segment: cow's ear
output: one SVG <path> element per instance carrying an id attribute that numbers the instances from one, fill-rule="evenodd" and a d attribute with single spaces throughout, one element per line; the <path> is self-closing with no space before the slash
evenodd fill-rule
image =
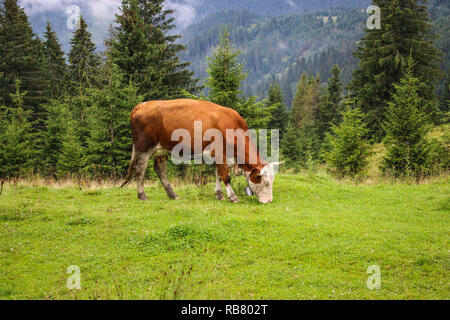
<path id="1" fill-rule="evenodd" d="M 254 183 L 257 184 L 261 183 L 261 181 L 262 177 L 259 169 L 258 168 L 254 168 L 251 172 L 250 176 L 250 180 Z"/>

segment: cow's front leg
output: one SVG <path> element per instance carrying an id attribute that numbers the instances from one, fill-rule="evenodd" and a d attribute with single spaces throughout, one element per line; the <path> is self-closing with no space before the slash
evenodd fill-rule
<path id="1" fill-rule="evenodd" d="M 166 167 L 167 157 L 159 157 L 154 159 L 154 168 L 168 196 L 169 197 L 175 200 L 178 200 L 179 198 L 175 193 L 172 188 L 168 180 L 167 176 Z"/>
<path id="2" fill-rule="evenodd" d="M 240 202 L 231 186 L 231 178 L 229 174 L 229 172 L 228 165 L 217 165 L 218 172 L 221 179 L 224 182 L 226 189 L 228 199 L 233 203 L 235 203 Z"/>
<path id="3" fill-rule="evenodd" d="M 219 175 L 218 170 L 216 170 L 216 177 L 215 194 L 217 199 L 223 201 L 221 200 L 225 200 L 224 196 L 222 192 L 220 176 Z"/>

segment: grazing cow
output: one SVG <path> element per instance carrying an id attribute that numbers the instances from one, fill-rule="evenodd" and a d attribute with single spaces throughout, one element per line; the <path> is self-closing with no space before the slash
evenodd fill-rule
<path id="1" fill-rule="evenodd" d="M 234 160 L 238 160 L 239 166 L 243 170 L 251 189 L 258 197 L 261 203 L 268 203 L 273 201 L 272 190 L 274 178 L 273 163 L 267 163 L 260 157 L 257 147 L 247 133 L 248 127 L 246 121 L 234 110 L 210 102 L 184 99 L 165 101 L 150 101 L 137 105 L 131 113 L 131 118 L 133 145 L 132 157 L 126 180 L 121 187 L 125 187 L 130 181 L 135 171 L 139 199 L 144 201 L 148 200 L 144 191 L 144 177 L 150 156 L 154 158 L 154 168 L 168 196 L 173 199 L 178 199 L 168 180 L 166 172 L 166 163 L 169 153 L 179 144 L 188 144 L 193 153 L 189 156 L 194 156 L 195 147 L 194 138 L 194 123 L 201 121 L 203 134 L 211 128 L 221 133 L 222 141 L 216 142 L 222 144 L 222 154 L 213 150 L 209 155 L 214 157 L 217 170 L 215 192 L 217 199 L 224 200 L 221 187 L 221 180 L 225 185 L 228 199 L 234 203 L 239 201 L 231 186 L 231 181 L 228 164 L 230 159 L 226 158 L 225 151 L 228 146 L 234 151 Z M 192 138 L 189 142 L 181 138 L 173 140 L 173 133 L 179 129 L 187 130 Z M 209 145 L 216 141 L 211 137 L 210 141 L 201 141 L 201 152 L 204 153 Z M 227 134 L 227 130 L 233 130 L 237 133 L 230 138 Z M 244 146 L 241 141 L 245 141 Z M 240 159 L 236 158 L 240 155 Z"/>

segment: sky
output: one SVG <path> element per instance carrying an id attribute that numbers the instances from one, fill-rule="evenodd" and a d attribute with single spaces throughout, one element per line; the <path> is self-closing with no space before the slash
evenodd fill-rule
<path id="1" fill-rule="evenodd" d="M 31 16 L 38 14 L 49 12 L 57 12 L 69 15 L 67 11 L 70 6 L 77 5 L 81 8 L 81 14 L 86 16 L 91 16 L 98 26 L 104 25 L 108 26 L 114 21 L 114 14 L 118 13 L 121 0 L 20 0 L 21 5 L 25 8 L 28 15 Z M 183 0 L 175 2 L 174 1 L 166 0 L 165 5 L 166 8 L 175 10 L 175 15 L 177 19 L 177 26 L 182 29 L 185 28 L 193 22 L 196 16 L 196 11 L 194 6 L 197 0 Z"/>
<path id="2" fill-rule="evenodd" d="M 64 46 L 65 50 L 69 49 L 68 43 L 75 28 L 74 24 L 70 27 L 71 21 L 75 21 L 72 17 L 78 6 L 81 15 L 85 17 L 89 26 L 89 30 L 93 36 L 93 40 L 96 44 L 98 49 L 102 50 L 104 47 L 104 40 L 107 36 L 109 27 L 115 20 L 115 14 L 119 13 L 119 8 L 122 0 L 19 0 L 20 5 L 24 8 L 38 34 L 42 35 L 47 19 L 51 21 L 53 25 L 57 22 L 57 32 Z M 177 32 L 181 31 L 194 22 L 197 15 L 195 4 L 203 0 L 166 0 L 164 5 L 166 9 L 173 9 L 176 20 Z M 65 29 L 61 29 L 63 25 Z M 67 23 L 64 23 L 64 18 Z"/>

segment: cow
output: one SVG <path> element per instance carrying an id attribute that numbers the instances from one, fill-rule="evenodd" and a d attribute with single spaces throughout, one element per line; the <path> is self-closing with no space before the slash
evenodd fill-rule
<path id="1" fill-rule="evenodd" d="M 252 192 L 258 196 L 259 202 L 265 204 L 273 201 L 272 189 L 274 180 L 274 166 L 278 163 L 268 163 L 261 157 L 255 144 L 247 133 L 248 129 L 247 123 L 235 110 L 215 104 L 211 102 L 186 99 L 177 99 L 175 100 L 156 100 L 140 103 L 132 110 L 130 118 L 132 130 L 132 154 L 131 161 L 125 181 L 120 188 L 122 188 L 130 182 L 134 172 L 136 178 L 138 194 L 138 199 L 144 201 L 148 200 L 144 190 L 144 177 L 150 157 L 154 157 L 154 168 L 169 198 L 174 199 L 179 199 L 169 183 L 166 171 L 166 164 L 169 154 L 180 143 L 190 144 L 191 155 L 193 158 L 195 152 L 194 139 L 194 123 L 201 121 L 203 134 L 212 128 L 220 132 L 223 139 L 216 142 L 221 144 L 225 151 L 227 147 L 234 150 L 234 159 L 243 171 Z M 233 203 L 240 202 L 232 188 L 229 167 L 230 159 L 226 159 L 226 154 L 217 154 L 214 149 L 210 155 L 215 158 L 216 176 L 215 194 L 218 200 L 225 200 L 221 186 L 221 181 L 225 185 L 227 197 Z M 179 129 L 187 130 L 192 138 L 189 142 L 182 139 L 173 139 L 173 133 Z M 207 148 L 215 139 L 208 141 L 201 140 L 201 153 L 206 152 Z M 227 134 L 227 130 L 233 130 L 237 132 L 231 139 Z M 241 141 L 245 141 L 244 146 Z"/>

